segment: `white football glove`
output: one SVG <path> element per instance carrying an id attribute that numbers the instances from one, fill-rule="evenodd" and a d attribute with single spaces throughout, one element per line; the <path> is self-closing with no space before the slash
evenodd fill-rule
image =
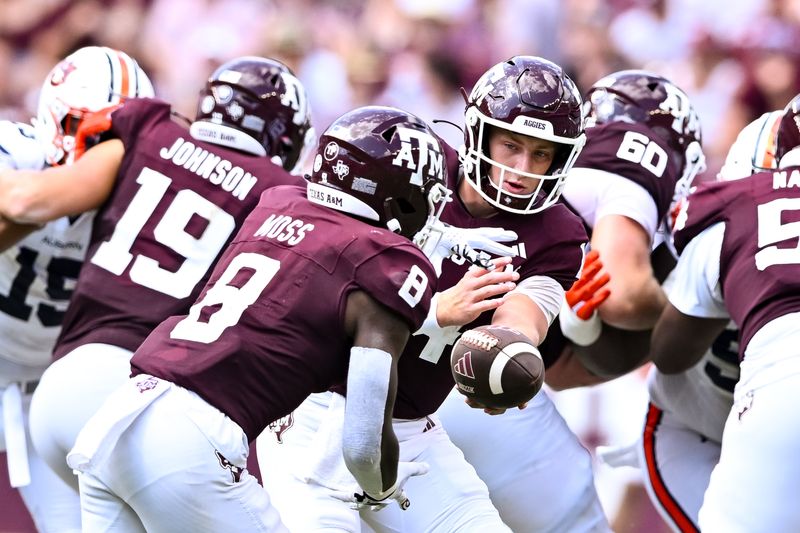
<path id="1" fill-rule="evenodd" d="M 441 266 L 444 259 L 462 258 L 477 266 L 491 270 L 493 266 L 490 254 L 513 257 L 518 255 L 515 249 L 499 243 L 515 241 L 518 237 L 516 232 L 497 227 L 462 228 L 451 226 L 438 220 L 422 229 L 422 250 L 428 257 L 439 275 L 441 272 Z"/>
<path id="2" fill-rule="evenodd" d="M 388 505 L 395 500 L 403 511 L 410 507 L 410 501 L 403 491 L 403 487 L 410 477 L 426 474 L 429 470 L 429 464 L 422 462 L 398 462 L 397 479 L 394 485 L 380 494 L 376 495 L 370 495 L 365 492 L 359 493 L 354 493 L 334 492 L 333 497 L 337 499 L 351 504 L 350 507 L 355 510 L 370 509 L 368 510 L 377 511 Z"/>

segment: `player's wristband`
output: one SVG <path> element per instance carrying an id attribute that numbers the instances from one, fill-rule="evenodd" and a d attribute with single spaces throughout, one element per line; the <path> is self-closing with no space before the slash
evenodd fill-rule
<path id="1" fill-rule="evenodd" d="M 439 293 L 437 292 L 432 297 L 429 311 L 422 325 L 413 335 L 426 335 L 430 337 L 441 335 L 443 330 L 446 332 L 451 331 L 458 331 L 459 326 L 441 326 L 438 322 L 437 317 L 437 313 Z"/>
<path id="2" fill-rule="evenodd" d="M 578 345 L 583 346 L 587 346 L 592 344 L 597 341 L 602 331 L 602 322 L 596 310 L 588 320 L 583 320 L 578 317 L 564 299 L 559 316 L 559 322 L 562 332 L 569 340 Z"/>

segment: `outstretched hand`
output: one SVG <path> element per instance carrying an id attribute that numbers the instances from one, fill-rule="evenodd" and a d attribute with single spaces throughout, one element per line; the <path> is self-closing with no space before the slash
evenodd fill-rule
<path id="1" fill-rule="evenodd" d="M 423 252 L 428 256 L 436 270 L 437 274 L 441 272 L 441 266 L 444 259 L 463 259 L 472 264 L 488 270 L 493 268 L 490 254 L 506 257 L 515 257 L 519 254 L 514 248 L 501 244 L 503 242 L 511 242 L 519 238 L 515 232 L 496 227 L 462 228 L 454 227 L 440 221 L 437 221 L 419 233 L 423 242 L 422 246 Z"/>
<path id="2" fill-rule="evenodd" d="M 586 256 L 580 277 L 566 293 L 566 303 L 577 317 L 583 320 L 588 320 L 602 303 L 610 296 L 610 290 L 604 287 L 609 283 L 610 277 L 609 273 L 604 273 L 598 277 L 599 272 L 603 269 L 603 264 L 596 250 L 592 250 Z"/>

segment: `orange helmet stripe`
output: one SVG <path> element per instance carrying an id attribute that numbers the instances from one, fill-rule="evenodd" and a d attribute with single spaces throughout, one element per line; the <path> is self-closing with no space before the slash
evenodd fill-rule
<path id="1" fill-rule="evenodd" d="M 121 65 L 121 99 L 128 97 L 130 93 L 130 68 L 124 56 L 121 52 L 117 51 L 117 57 Z"/>

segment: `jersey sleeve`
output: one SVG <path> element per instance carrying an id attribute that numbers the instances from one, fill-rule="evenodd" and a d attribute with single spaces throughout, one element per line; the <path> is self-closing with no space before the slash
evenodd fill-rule
<path id="1" fill-rule="evenodd" d="M 34 128 L 27 124 L 8 121 L 0 121 L 0 169 L 28 169 L 37 170 L 44 167 L 44 151 L 35 136 Z"/>
<path id="2" fill-rule="evenodd" d="M 725 223 L 718 223 L 703 231 L 686 245 L 670 278 L 668 297 L 670 301 L 678 310 L 687 315 L 706 318 L 728 318 L 729 315 L 722 298 L 719 272 L 720 266 L 720 257 L 725 230 Z"/>
<path id="3" fill-rule="evenodd" d="M 610 215 L 623 215 L 635 221 L 653 238 L 659 224 L 658 211 L 654 198 L 642 186 L 617 174 L 596 169 L 579 168 L 572 171 L 564 189 L 564 197 L 589 225 L 593 228 L 602 217 Z"/>
<path id="4" fill-rule="evenodd" d="M 126 147 L 126 151 L 137 138 L 140 131 L 144 128 L 145 124 L 157 122 L 170 113 L 170 106 L 165 102 L 156 99 L 144 98 L 136 98 L 128 100 L 111 114 L 111 128 L 107 134 L 103 135 L 103 138 L 116 138 L 122 140 Z"/>
<path id="5" fill-rule="evenodd" d="M 408 323 L 411 331 L 416 331 L 422 324 L 430 308 L 431 299 L 437 288 L 437 278 L 432 265 L 416 246 L 409 244 L 384 248 L 361 263 L 356 270 L 355 281 L 358 288 L 365 291 L 377 301 L 394 311 Z"/>
<path id="6" fill-rule="evenodd" d="M 730 186 L 739 182 L 714 182 L 700 185 L 684 202 L 675 222 L 674 235 L 674 245 L 679 255 L 692 239 L 708 227 L 718 222 L 724 221 L 723 215 L 728 193 Z"/>

